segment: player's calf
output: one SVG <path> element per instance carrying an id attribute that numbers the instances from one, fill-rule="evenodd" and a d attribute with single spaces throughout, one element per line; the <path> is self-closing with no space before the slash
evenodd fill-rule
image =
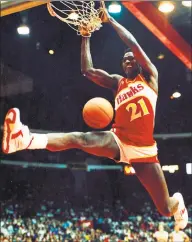
<path id="1" fill-rule="evenodd" d="M 70 133 L 51 133 L 47 134 L 48 142 L 46 147 L 49 151 L 53 151 L 53 152 L 57 151 L 61 151 L 69 149 L 81 149 L 84 147 L 86 147 L 86 142 L 84 133 L 80 132 L 72 132 Z"/>
<path id="2" fill-rule="evenodd" d="M 119 148 L 114 139 L 111 133 L 112 132 L 102 131 L 100 132 L 89 132 L 85 133 L 81 132 L 77 132 L 56 134 L 47 134 L 48 139 L 48 143 L 46 148 L 51 151 L 58 151 L 70 149 L 74 148 L 82 150 L 86 152 L 97 156 L 101 156 L 111 158 L 115 158 L 119 156 Z"/>

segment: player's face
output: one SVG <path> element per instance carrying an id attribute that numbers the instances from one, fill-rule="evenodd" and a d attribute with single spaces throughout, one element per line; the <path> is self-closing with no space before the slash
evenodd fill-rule
<path id="1" fill-rule="evenodd" d="M 135 76 L 133 75 L 138 74 L 139 70 L 138 64 L 132 52 L 129 52 L 125 53 L 125 54 L 123 58 L 122 65 L 124 71 L 127 75 L 128 76 Z"/>

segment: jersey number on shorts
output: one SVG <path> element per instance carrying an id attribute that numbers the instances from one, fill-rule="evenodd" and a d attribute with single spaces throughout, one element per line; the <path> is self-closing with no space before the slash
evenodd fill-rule
<path id="1" fill-rule="evenodd" d="M 141 99 L 136 102 L 138 103 L 129 103 L 126 108 L 126 109 L 129 113 L 129 110 L 131 110 L 131 117 L 130 122 L 132 122 L 132 121 L 148 114 L 149 114 L 149 112 L 145 102 L 143 98 L 141 98 Z M 138 112 L 138 108 L 139 110 L 141 107 L 142 111 L 141 110 L 139 111 Z"/>

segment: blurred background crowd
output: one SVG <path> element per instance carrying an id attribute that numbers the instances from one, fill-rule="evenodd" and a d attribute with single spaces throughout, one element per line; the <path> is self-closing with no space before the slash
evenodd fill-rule
<path id="1" fill-rule="evenodd" d="M 164 230 L 171 234 L 174 230 L 174 219 L 163 217 L 157 212 L 151 200 L 145 190 L 143 189 L 135 176 L 126 176 L 120 171 L 95 171 L 89 172 L 81 170 L 76 170 L 64 169 L 66 170 L 52 169 L 13 167 L 1 166 L 0 174 L 2 187 L 0 195 L 2 200 L 1 207 L 1 241 L 7 242 L 24 241 L 29 242 L 33 241 L 54 242 L 76 242 L 93 241 L 97 242 L 101 241 L 108 242 L 112 241 L 153 242 L 157 241 L 154 237 L 154 233 L 158 230 L 159 224 L 164 223 Z M 190 221 L 188 225 L 184 231 L 187 236 L 191 237 L 192 217 L 192 203 L 190 194 L 186 185 L 182 190 L 188 208 Z M 168 183 L 171 183 L 171 187 L 174 191 L 178 185 L 173 183 L 178 179 L 177 175 L 167 176 Z M 190 180 L 185 182 L 187 186 Z"/>

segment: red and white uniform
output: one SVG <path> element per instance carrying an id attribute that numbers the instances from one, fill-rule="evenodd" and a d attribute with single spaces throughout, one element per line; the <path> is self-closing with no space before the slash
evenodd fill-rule
<path id="1" fill-rule="evenodd" d="M 142 75 L 138 75 L 134 80 L 130 80 L 126 78 L 122 78 L 119 82 L 118 89 L 115 99 L 115 108 L 116 112 L 115 121 L 113 125 L 112 131 L 117 142 L 121 149 L 123 148 L 122 152 L 125 153 L 126 152 L 129 157 L 127 157 L 126 162 L 133 161 L 140 161 L 157 162 L 157 149 L 155 140 L 153 138 L 154 123 L 157 98 L 157 93 L 150 87 L 145 79 Z M 131 147 L 131 151 L 129 150 Z M 140 154 L 136 154 L 139 152 Z"/>

